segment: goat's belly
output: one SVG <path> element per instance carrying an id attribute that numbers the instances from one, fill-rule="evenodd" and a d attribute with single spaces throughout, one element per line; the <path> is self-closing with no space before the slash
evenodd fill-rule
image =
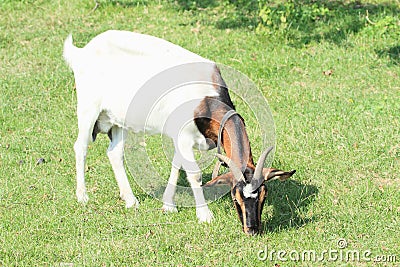
<path id="1" fill-rule="evenodd" d="M 142 132 L 149 135 L 160 134 L 166 135 L 178 142 L 184 140 L 190 141 L 184 143 L 191 143 L 194 148 L 201 150 L 208 150 L 210 147 L 206 139 L 198 129 L 193 120 L 193 117 L 182 117 L 178 118 L 174 117 L 170 118 L 163 118 L 162 114 L 158 113 L 156 118 L 152 116 L 151 120 L 158 119 L 156 124 L 151 121 L 147 121 L 144 123 L 134 123 L 126 124 L 126 122 L 117 119 L 111 111 L 102 111 L 97 119 L 93 133 L 93 139 L 95 139 L 98 133 L 107 133 L 109 134 L 113 126 L 121 127 L 129 131 L 136 133 Z M 165 122 L 164 124 L 160 124 L 161 121 Z M 180 120 L 184 118 L 184 121 Z"/>
<path id="2" fill-rule="evenodd" d="M 194 121 L 192 116 L 187 116 L 194 113 L 193 112 L 187 113 L 189 115 L 183 115 L 179 113 L 172 114 L 168 114 L 161 112 L 154 112 L 145 120 L 141 119 L 131 123 L 127 123 L 126 118 L 125 120 L 119 119 L 111 110 L 103 110 L 99 115 L 93 131 L 93 141 L 99 132 L 104 133 L 108 133 L 111 139 L 110 131 L 114 125 L 135 133 L 143 132 L 149 135 L 160 134 L 167 135 L 175 141 L 190 144 L 196 149 L 201 150 L 208 150 L 214 147 L 209 144 L 207 140 L 199 130 Z"/>
<path id="3" fill-rule="evenodd" d="M 100 113 L 98 118 L 96 122 L 96 126 L 99 132 L 104 133 L 108 133 L 115 124 L 111 122 L 111 120 L 109 116 L 109 113 L 105 111 L 104 111 Z"/>

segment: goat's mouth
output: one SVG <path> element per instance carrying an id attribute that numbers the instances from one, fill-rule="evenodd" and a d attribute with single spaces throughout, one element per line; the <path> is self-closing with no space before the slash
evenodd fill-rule
<path id="1" fill-rule="evenodd" d="M 243 227 L 243 230 L 246 235 L 253 236 L 259 234 L 259 231 L 258 227 Z"/>

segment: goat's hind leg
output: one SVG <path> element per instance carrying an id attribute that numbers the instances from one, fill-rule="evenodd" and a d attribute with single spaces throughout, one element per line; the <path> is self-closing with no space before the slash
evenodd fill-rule
<path id="1" fill-rule="evenodd" d="M 124 146 L 124 139 L 127 132 L 121 128 L 117 126 L 113 126 L 109 135 L 111 141 L 109 147 L 107 151 L 107 155 L 109 159 L 111 164 L 119 187 L 121 200 L 124 200 L 127 208 L 139 206 L 139 202 L 133 193 L 128 180 L 124 166 L 123 160 Z"/>
<path id="2" fill-rule="evenodd" d="M 79 131 L 77 139 L 74 145 L 74 148 L 76 160 L 76 177 L 77 183 L 76 194 L 78 202 L 85 203 L 89 200 L 86 189 L 85 182 L 85 167 L 87 151 L 89 143 L 92 141 L 92 136 L 93 128 L 98 117 L 99 112 L 97 110 L 85 109 L 86 110 L 79 109 L 78 105 L 78 125 Z"/>

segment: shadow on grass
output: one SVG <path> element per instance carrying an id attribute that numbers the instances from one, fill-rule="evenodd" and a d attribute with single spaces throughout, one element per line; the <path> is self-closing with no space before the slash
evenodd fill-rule
<path id="1" fill-rule="evenodd" d="M 207 9 L 211 9 L 214 8 L 218 9 L 218 15 L 215 20 L 214 16 L 210 16 L 210 20 L 206 22 L 210 24 L 219 29 L 250 28 L 256 27 L 259 21 L 258 16 L 259 5 L 257 0 L 228 0 L 224 1 L 206 0 L 195 1 L 185 0 L 179 0 L 175 2 L 178 10 L 190 11 L 196 14 L 203 12 Z"/>
<path id="2" fill-rule="evenodd" d="M 396 65 L 400 65 L 400 45 L 396 45 L 398 46 L 394 46 L 387 49 L 379 50 L 376 51 L 377 55 L 382 58 L 389 58 L 391 64 Z"/>
<path id="3" fill-rule="evenodd" d="M 233 29 L 237 28 L 258 29 L 260 33 L 266 32 L 268 38 L 279 36 L 284 38 L 291 46 L 300 47 L 313 42 L 329 41 L 337 45 L 345 45 L 349 35 L 360 33 L 367 27 L 377 27 L 377 21 L 387 16 L 397 18 L 400 11 L 400 5 L 392 1 L 373 3 L 354 1 L 345 1 L 325 0 L 321 1 L 307 0 L 274 1 L 260 0 L 226 0 L 222 1 L 212 0 L 171 0 L 165 1 L 179 11 L 189 11 L 193 14 L 194 21 L 203 16 L 202 22 L 218 29 Z M 139 5 L 147 5 L 155 2 L 148 0 L 96 0 L 100 7 L 106 5 L 120 6 L 126 8 L 134 8 Z M 93 0 L 93 5 L 97 2 Z"/>
<path id="4" fill-rule="evenodd" d="M 267 220 L 263 222 L 263 231 L 274 232 L 289 228 L 297 228 L 316 220 L 314 216 L 308 217 L 307 214 L 309 204 L 313 202 L 318 193 L 317 187 L 312 185 L 306 185 L 294 180 L 289 180 L 283 183 L 276 181 L 267 184 L 268 193 L 265 205 L 273 207 L 273 216 L 268 218 Z"/>
<path id="5" fill-rule="evenodd" d="M 210 17 L 210 24 L 219 29 L 238 28 L 255 28 L 260 25 L 259 29 L 265 28 L 269 36 L 283 36 L 292 45 L 296 47 L 326 40 L 338 45 L 344 45 L 349 35 L 359 33 L 365 28 L 373 25 L 374 21 L 386 16 L 390 16 L 397 18 L 400 11 L 399 5 L 391 2 L 371 3 L 362 3 L 359 1 L 338 1 L 326 0 L 322 1 L 304 0 L 278 1 L 261 1 L 228 0 L 220 2 L 212 0 L 195 1 L 187 0 L 179 0 L 175 2 L 180 10 L 191 10 L 194 14 L 203 12 L 208 8 L 218 8 L 220 14 L 215 19 Z M 262 18 L 263 9 L 267 10 Z"/>
<path id="6" fill-rule="evenodd" d="M 196 10 L 200 9 L 217 7 L 219 5 L 217 0 L 201 0 L 197 1 L 185 0 L 177 0 L 176 3 L 178 5 L 179 9 L 186 10 Z"/>
<path id="7" fill-rule="evenodd" d="M 302 183 L 294 180 L 296 178 L 283 182 L 275 181 L 266 183 L 268 192 L 262 217 L 262 232 L 278 232 L 287 229 L 300 227 L 317 220 L 316 217 L 308 215 L 308 208 L 318 194 L 318 190 L 316 186 Z M 174 199 L 179 208 L 184 208 L 181 203 L 185 203 L 185 207 L 194 208 L 194 200 L 191 188 L 187 181 L 185 173 L 181 170 L 178 182 L 178 187 L 180 186 L 186 190 L 184 191 L 177 190 Z M 224 206 L 230 207 L 229 210 L 219 210 L 223 213 L 226 212 L 226 215 L 220 214 L 217 216 L 232 216 L 231 212 L 234 208 L 230 193 L 230 188 L 227 186 L 215 186 L 213 193 L 219 191 L 220 198 L 215 200 L 218 202 L 224 202 Z M 149 195 L 143 192 L 140 198 L 146 198 L 150 196 L 154 197 L 160 200 L 165 190 L 164 181 L 150 186 Z M 203 173 L 203 184 L 211 179 L 211 174 Z M 207 191 L 205 191 L 205 196 L 208 201 L 212 199 L 211 195 L 207 195 Z M 264 210 L 272 208 L 272 216 Z M 232 219 L 236 218 L 237 216 L 232 217 Z"/>
<path id="8" fill-rule="evenodd" d="M 297 40 L 293 37 L 292 41 L 294 45 L 303 45 L 312 42 L 319 42 L 323 40 L 329 41 L 337 45 L 343 45 L 347 39 L 349 35 L 356 34 L 362 31 L 364 28 L 372 26 L 374 22 L 370 20 L 380 19 L 383 16 L 390 16 L 397 17 L 400 11 L 399 5 L 387 2 L 377 3 L 362 3 L 358 1 L 351 2 L 345 1 L 319 1 L 320 5 L 327 7 L 329 11 L 325 17 L 318 17 L 314 20 L 304 22 L 300 21 L 295 27 L 301 31 L 301 38 Z M 312 1 L 298 1 L 304 6 L 311 5 Z"/>

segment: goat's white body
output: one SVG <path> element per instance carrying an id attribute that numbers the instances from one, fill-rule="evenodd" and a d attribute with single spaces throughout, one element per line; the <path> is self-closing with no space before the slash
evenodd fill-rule
<path id="1" fill-rule="evenodd" d="M 194 159 L 192 149 L 193 145 L 207 150 L 206 140 L 193 121 L 194 111 L 202 99 L 208 96 L 216 96 L 218 93 L 212 85 L 215 72 L 214 63 L 167 41 L 151 36 L 122 31 L 107 31 L 94 38 L 83 48 L 77 48 L 72 43 L 72 36 L 67 39 L 64 46 L 64 57 L 73 70 L 76 84 L 78 105 L 77 109 L 79 133 L 74 147 L 76 154 L 77 182 L 77 194 L 78 200 L 84 202 L 88 201 L 84 180 L 84 166 L 88 144 L 91 140 L 93 128 L 96 122 L 99 130 L 106 133 L 111 131 L 112 140 L 107 153 L 113 168 L 120 190 L 120 195 L 126 202 L 126 207 L 137 206 L 138 202 L 133 194 L 126 176 L 123 164 L 123 154 L 124 132 L 128 130 L 136 132 L 143 131 L 147 133 L 159 133 L 168 135 L 173 139 L 175 147 L 175 154 L 169 182 L 163 199 L 165 210 L 175 211 L 173 199 L 179 170 L 182 166 L 187 173 L 189 181 L 193 189 L 197 207 L 197 215 L 200 221 L 211 221 L 212 215 L 205 202 L 201 186 L 201 173 Z M 190 73 L 191 78 L 203 83 L 188 84 L 166 91 L 155 89 L 156 98 L 140 99 L 134 113 L 130 112 L 132 101 L 145 86 L 147 82 L 159 74 L 181 65 L 193 63 L 207 63 L 198 71 Z M 176 111 L 183 106 L 183 110 Z"/>
<path id="2" fill-rule="evenodd" d="M 107 111 L 112 124 L 127 128 L 136 132 L 144 130 L 156 133 L 163 133 L 162 128 L 166 120 L 174 109 L 191 99 L 198 100 L 208 96 L 216 96 L 216 91 L 211 85 L 187 85 L 164 93 L 157 103 L 142 103 L 150 105 L 157 104 L 151 108 L 155 111 L 151 114 L 136 114 L 131 126 L 125 124 L 127 110 L 137 92 L 147 82 L 158 74 L 180 65 L 197 62 L 207 62 L 210 68 L 196 74 L 198 81 L 208 81 L 212 83 L 212 76 L 214 71 L 212 62 L 167 41 L 151 36 L 136 33 L 121 31 L 108 31 L 97 36 L 83 48 L 72 47 L 72 40 L 67 40 L 64 55 L 74 72 L 78 96 L 78 106 L 95 102 L 102 111 Z M 143 129 L 145 125 L 149 129 Z"/>

